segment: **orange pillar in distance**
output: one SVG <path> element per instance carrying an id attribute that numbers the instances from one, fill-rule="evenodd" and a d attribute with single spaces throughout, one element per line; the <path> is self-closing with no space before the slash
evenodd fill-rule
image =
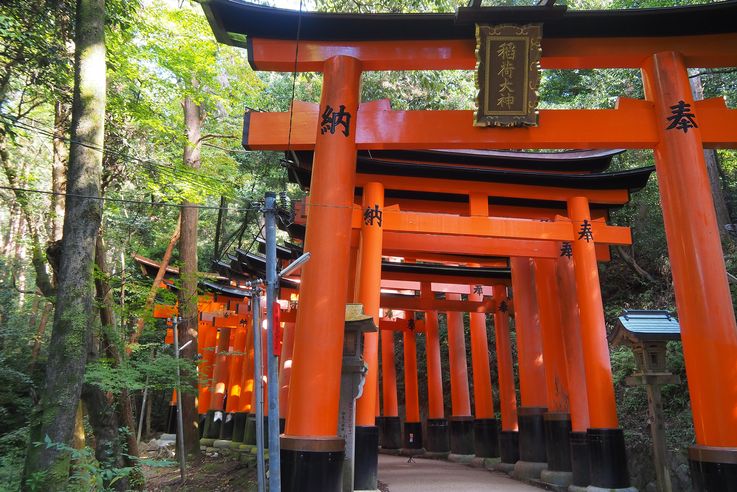
<path id="1" fill-rule="evenodd" d="M 470 333 L 474 391 L 474 408 L 475 412 L 474 431 L 474 453 L 477 457 L 490 458 L 499 456 L 498 445 L 498 422 L 495 416 L 493 401 L 486 319 L 486 313 L 469 313 L 470 323 Z M 483 290 L 480 294 L 474 291 L 483 287 L 480 286 L 471 286 L 471 293 L 468 297 L 469 301 L 478 302 L 483 301 Z"/>
<path id="2" fill-rule="evenodd" d="M 214 361 L 213 374 L 210 387 L 210 400 L 203 435 L 207 438 L 211 438 L 215 439 L 219 438 L 224 421 L 224 404 L 225 396 L 228 384 L 228 362 L 231 328 L 221 328 L 218 335 L 217 350 Z"/>
<path id="3" fill-rule="evenodd" d="M 336 56 L 324 61 L 322 93 L 315 129 L 316 133 L 304 251 L 311 253 L 311 260 L 302 267 L 300 291 L 300 306 L 297 315 L 293 358 L 294 370 L 291 377 L 288 421 L 281 441 L 282 487 L 285 492 L 295 492 L 309 486 L 311 490 L 340 491 L 342 462 L 344 457 L 344 441 L 337 436 L 346 298 L 350 257 L 351 225 L 354 196 L 357 121 L 360 95 L 361 64 L 359 60 L 346 56 Z M 307 477 L 314 477 L 314 467 L 324 465 L 324 473 L 307 483 Z"/>
<path id="4" fill-rule="evenodd" d="M 388 449 L 399 449 L 401 446 L 401 422 L 398 412 L 398 403 L 396 377 L 396 369 L 394 357 L 394 332 L 390 330 L 384 330 L 381 334 L 381 358 L 383 403 L 382 428 L 382 447 Z"/>
<path id="5" fill-rule="evenodd" d="M 198 413 L 202 415 L 207 413 L 210 407 L 211 397 L 211 382 L 213 374 L 213 370 L 218 332 L 211 322 L 206 322 L 200 321 L 198 324 L 199 333 L 203 335 L 202 352 L 202 360 L 198 367 L 199 379 Z"/>
<path id="6" fill-rule="evenodd" d="M 240 403 L 240 398 L 242 391 L 242 373 L 247 331 L 244 323 L 236 328 L 233 343 L 233 353 L 230 358 L 228 371 L 229 375 L 228 396 L 226 402 L 226 413 L 233 413 L 237 411 Z"/>
<path id="7" fill-rule="evenodd" d="M 571 429 L 571 422 L 569 410 L 569 385 L 565 346 L 564 342 L 561 307 L 563 294 L 559 289 L 557 275 L 557 260 L 548 258 L 534 260 L 535 272 L 534 276 L 542 330 L 543 348 L 545 364 L 547 395 L 547 411 L 544 416 L 545 445 L 547 468 L 541 472 L 541 480 L 556 483 L 564 479 L 567 484 L 571 479 L 571 458 L 569 440 Z"/>
<path id="8" fill-rule="evenodd" d="M 515 315 L 515 324 L 519 370 L 519 378 L 521 403 L 518 416 L 519 434 L 508 434 L 501 437 L 511 440 L 516 437 L 519 441 L 517 448 L 518 452 L 517 459 L 526 462 L 539 463 L 545 461 L 544 415 L 547 410 L 547 389 L 540 319 L 531 259 L 524 257 L 514 257 L 510 259 L 511 268 Z M 515 459 L 511 455 L 506 460 Z M 506 446 L 512 449 L 511 443 Z"/>
<path id="9" fill-rule="evenodd" d="M 292 357 L 294 341 L 294 332 L 295 324 L 292 322 L 284 322 L 282 350 L 280 365 L 279 381 L 280 385 L 279 403 L 280 409 L 280 416 L 285 422 L 288 418 L 288 409 L 289 389 L 292 367 Z"/>
<path id="10" fill-rule="evenodd" d="M 426 311 L 425 316 L 425 343 L 428 393 L 428 409 L 427 432 L 425 447 L 428 452 L 445 453 L 449 451 L 449 442 L 448 423 L 445 417 L 442 377 L 441 357 L 438 327 L 438 316 L 436 311 Z M 433 297 L 430 283 L 423 283 L 421 285 L 421 297 Z"/>
<path id="11" fill-rule="evenodd" d="M 375 490 L 377 486 L 379 430 L 375 420 L 378 401 L 378 384 L 379 362 L 378 357 L 379 331 L 363 334 L 363 359 L 368 368 L 362 394 L 356 403 L 355 454 L 354 485 L 357 490 Z M 384 189 L 381 183 L 373 182 L 366 184 L 363 188 L 362 209 L 372 211 L 376 216 L 369 220 L 364 220 L 361 226 L 358 265 L 356 276 L 356 301 L 363 305 L 364 313 L 372 316 L 378 329 L 379 324 L 382 251 L 383 232 L 378 214 L 383 214 L 384 202 Z"/>
<path id="12" fill-rule="evenodd" d="M 568 213 L 575 238 L 572 243 L 572 250 L 576 282 L 576 290 L 581 322 L 581 335 L 586 375 L 586 383 L 590 417 L 590 427 L 587 432 L 587 440 L 589 449 L 592 486 L 615 489 L 628 487 L 630 483 L 627 467 L 623 432 L 618 427 L 618 423 L 608 344 L 599 279 L 595 248 L 596 237 L 591 233 L 591 218 L 588 200 L 585 196 L 568 198 Z"/>
<path id="13" fill-rule="evenodd" d="M 473 430 L 473 417 L 471 411 L 464 325 L 462 313 L 455 311 L 448 311 L 447 316 L 448 346 L 451 389 L 451 408 L 452 414 L 449 420 L 450 441 L 451 453 L 461 455 L 474 455 Z M 460 294 L 446 293 L 446 300 L 461 300 Z"/>
<path id="14" fill-rule="evenodd" d="M 422 426 L 420 418 L 418 386 L 417 356 L 416 343 L 416 333 L 410 329 L 403 332 L 404 350 L 404 371 L 405 393 L 405 411 L 404 434 L 403 448 L 411 450 L 419 450 L 423 448 L 422 434 Z"/>
<path id="15" fill-rule="evenodd" d="M 501 418 L 501 432 L 499 438 L 501 464 L 512 465 L 519 459 L 518 430 L 517 401 L 515 388 L 508 312 L 505 307 L 508 297 L 505 285 L 498 284 L 493 286 L 493 296 L 495 301 L 494 322 L 497 359 L 497 367 L 499 382 L 499 391 Z"/>
<path id="16" fill-rule="evenodd" d="M 656 54 L 646 62 L 643 70 L 646 98 L 654 103 L 656 127 L 660 141 L 655 150 L 655 161 L 677 306 L 697 445 L 688 450 L 697 489 L 710 489 L 728 489 L 737 473 L 737 354 L 737 326 L 725 268 L 724 257 L 705 164 L 700 129 L 700 112 L 695 109 L 683 55 L 671 51 Z"/>

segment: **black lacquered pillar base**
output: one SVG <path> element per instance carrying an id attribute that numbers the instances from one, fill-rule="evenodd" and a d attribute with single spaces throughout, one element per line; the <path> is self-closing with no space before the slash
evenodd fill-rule
<path id="1" fill-rule="evenodd" d="M 552 485 L 566 486 L 570 485 L 572 480 L 571 459 L 569 438 L 572 427 L 569 413 L 555 413 L 549 412 L 544 415 L 544 421 L 547 462 L 547 469 L 541 472 L 541 480 Z"/>
<path id="2" fill-rule="evenodd" d="M 232 441 L 241 443 L 244 442 L 245 434 L 246 422 L 248 414 L 245 412 L 236 412 L 233 416 L 233 434 L 231 438 Z"/>
<path id="3" fill-rule="evenodd" d="M 251 445 L 256 445 L 256 416 L 252 413 L 248 413 L 246 419 L 244 434 L 244 444 Z"/>
<path id="4" fill-rule="evenodd" d="M 167 425 L 166 432 L 169 434 L 177 434 L 177 408 L 175 405 L 171 405 L 168 410 Z"/>
<path id="5" fill-rule="evenodd" d="M 377 416 L 375 418 L 375 424 L 378 429 L 379 441 L 379 447 L 382 447 L 383 440 L 384 428 L 383 417 Z"/>
<path id="6" fill-rule="evenodd" d="M 474 421 L 474 452 L 477 457 L 486 458 L 494 458 L 499 457 L 499 444 L 498 419 L 478 419 Z"/>
<path id="7" fill-rule="evenodd" d="M 231 440 L 233 435 L 234 423 L 234 413 L 225 413 L 223 421 L 221 426 L 220 435 L 220 439 L 227 440 Z"/>
<path id="8" fill-rule="evenodd" d="M 286 423 L 285 418 L 280 418 L 279 421 L 279 433 L 282 434 L 284 433 L 285 429 L 285 425 Z"/>
<path id="9" fill-rule="evenodd" d="M 389 417 L 385 416 L 383 419 L 383 425 L 382 448 L 385 449 L 400 449 L 402 444 L 402 436 L 401 421 L 399 417 Z"/>
<path id="10" fill-rule="evenodd" d="M 519 440 L 519 459 L 526 462 L 545 463 L 547 459 L 545 440 L 544 414 L 546 413 L 547 409 L 543 407 L 519 407 L 518 412 Z"/>
<path id="11" fill-rule="evenodd" d="M 474 421 L 473 417 L 467 417 L 449 417 L 450 439 L 450 449 L 452 454 L 463 455 L 474 455 Z"/>
<path id="12" fill-rule="evenodd" d="M 422 424 L 419 422 L 404 422 L 403 443 L 403 448 L 411 450 L 419 450 L 423 448 Z"/>
<path id="13" fill-rule="evenodd" d="M 205 420 L 204 428 L 203 437 L 209 439 L 218 439 L 220 436 L 221 427 L 223 422 L 224 416 L 224 412 L 216 410 L 209 410 L 206 415 Z"/>
<path id="14" fill-rule="evenodd" d="M 287 436 L 281 436 L 280 445 L 282 492 L 342 492 L 342 470 L 344 458 L 344 440 L 339 438 L 311 439 L 294 438 Z"/>
<path id="15" fill-rule="evenodd" d="M 519 449 L 519 431 L 501 431 L 499 434 L 499 447 L 501 462 L 508 464 L 513 464 L 520 460 Z"/>
<path id="16" fill-rule="evenodd" d="M 448 421 L 445 419 L 428 419 L 427 424 L 427 433 L 425 443 L 425 450 L 432 453 L 449 453 L 450 447 Z"/>
<path id="17" fill-rule="evenodd" d="M 725 448 L 702 446 L 697 445 L 689 448 L 689 461 L 694 489 L 698 492 L 737 492 L 737 448 Z"/>
<path id="18" fill-rule="evenodd" d="M 205 414 L 199 414 L 199 437 L 203 439 L 205 429 L 206 419 L 207 415 Z"/>
<path id="19" fill-rule="evenodd" d="M 376 490 L 378 477 L 378 463 L 379 429 L 377 426 L 355 426 L 354 485 L 354 490 Z"/>
<path id="20" fill-rule="evenodd" d="M 623 431 L 619 429 L 587 429 L 587 438 L 590 461 L 590 486 L 608 489 L 628 488 L 630 484 L 626 455 Z"/>
<path id="21" fill-rule="evenodd" d="M 548 464 L 548 470 L 571 472 L 571 458 L 569 441 L 572 428 L 569 413 L 546 413 L 544 416 L 544 424 L 547 462 Z"/>
<path id="22" fill-rule="evenodd" d="M 590 464 L 587 435 L 587 432 L 571 432 L 569 437 L 572 475 L 572 485 L 580 487 L 587 487 L 590 483 Z"/>

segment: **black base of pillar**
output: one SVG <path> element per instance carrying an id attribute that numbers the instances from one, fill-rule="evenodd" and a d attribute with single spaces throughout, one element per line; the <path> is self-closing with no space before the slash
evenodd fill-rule
<path id="1" fill-rule="evenodd" d="M 220 439 L 227 440 L 231 440 L 233 435 L 234 423 L 234 413 L 226 413 L 221 427 L 220 435 Z"/>
<path id="2" fill-rule="evenodd" d="M 426 437 L 425 448 L 428 452 L 439 453 L 446 453 L 450 451 L 450 447 L 448 421 L 445 419 L 428 419 L 427 424 L 427 433 Z"/>
<path id="3" fill-rule="evenodd" d="M 422 423 L 418 422 L 404 422 L 403 443 L 403 449 L 423 449 Z"/>
<path id="4" fill-rule="evenodd" d="M 244 444 L 251 445 L 256 445 L 256 425 L 255 414 L 251 413 L 248 413 L 246 419 L 244 434 Z"/>
<path id="5" fill-rule="evenodd" d="M 526 462 L 545 463 L 547 459 L 545 440 L 545 434 L 544 415 L 548 410 L 543 407 L 519 407 L 518 412 L 519 440 L 519 459 Z"/>
<path id="6" fill-rule="evenodd" d="M 626 488 L 630 486 L 630 482 L 627 464 L 623 431 L 619 429 L 587 429 L 587 438 L 590 461 L 590 485 L 607 489 Z"/>
<path id="7" fill-rule="evenodd" d="M 402 436 L 401 421 L 399 417 L 389 417 L 385 416 L 383 419 L 383 427 L 382 448 L 387 449 L 400 449 L 402 444 Z"/>
<path id="8" fill-rule="evenodd" d="M 344 457 L 344 441 L 338 438 L 323 440 L 316 440 L 281 437 L 281 471 L 282 491 L 287 492 L 343 492 L 342 472 Z"/>
<path id="9" fill-rule="evenodd" d="M 549 471 L 561 471 L 568 472 L 572 471 L 569 437 L 572 427 L 569 413 L 546 413 L 544 416 L 544 424 L 547 462 Z"/>
<path id="10" fill-rule="evenodd" d="M 582 487 L 587 487 L 590 483 L 590 464 L 587 435 L 586 432 L 571 432 L 569 436 L 572 475 L 572 485 Z"/>
<path id="11" fill-rule="evenodd" d="M 698 492 L 737 492 L 737 451 L 733 448 L 724 448 L 701 446 L 696 445 L 689 448 L 689 460 L 694 488 Z"/>
<path id="12" fill-rule="evenodd" d="M 476 457 L 491 458 L 499 457 L 498 419 L 478 419 L 474 421 L 474 449 Z"/>
<path id="13" fill-rule="evenodd" d="M 450 439 L 450 443 L 451 453 L 461 455 L 474 455 L 474 421 L 473 417 L 449 417 Z"/>
<path id="14" fill-rule="evenodd" d="M 167 422 L 166 433 L 171 434 L 177 434 L 177 409 L 176 405 L 170 405 L 168 413 Z"/>
<path id="15" fill-rule="evenodd" d="M 285 431 L 285 422 L 286 424 L 285 418 L 280 418 L 279 421 L 279 430 L 280 434 L 283 434 Z"/>
<path id="16" fill-rule="evenodd" d="M 235 412 L 233 419 L 234 422 L 233 427 L 233 434 L 231 438 L 232 441 L 241 443 L 244 442 L 245 434 L 246 422 L 248 413 L 244 412 Z"/>
<path id="17" fill-rule="evenodd" d="M 205 414 L 199 414 L 199 427 L 198 427 L 200 439 L 204 437 L 204 433 L 207 415 Z"/>
<path id="18" fill-rule="evenodd" d="M 224 418 L 224 412 L 216 410 L 209 410 L 206 415 L 204 426 L 203 438 L 211 439 L 219 439 Z"/>
<path id="19" fill-rule="evenodd" d="M 499 434 L 499 448 L 501 461 L 502 463 L 513 464 L 520 460 L 519 449 L 519 433 L 516 431 L 501 431 Z"/>
<path id="20" fill-rule="evenodd" d="M 379 447 L 382 447 L 383 441 L 384 425 L 383 421 L 383 417 L 377 416 L 375 418 L 375 424 L 378 429 L 379 439 Z"/>
<path id="21" fill-rule="evenodd" d="M 378 454 L 379 428 L 376 426 L 355 426 L 354 463 L 354 490 L 376 490 L 378 477 Z"/>

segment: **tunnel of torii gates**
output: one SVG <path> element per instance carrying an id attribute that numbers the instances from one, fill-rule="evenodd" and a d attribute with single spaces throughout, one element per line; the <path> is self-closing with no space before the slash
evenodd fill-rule
<path id="1" fill-rule="evenodd" d="M 454 14 L 385 15 L 300 13 L 229 0 L 205 0 L 202 5 L 218 41 L 247 48 L 253 70 L 323 73 L 320 105 L 294 102 L 290 113 L 247 112 L 243 140 L 246 149 L 287 151 L 293 178 L 310 189 L 293 230 L 303 223 L 304 247 L 312 256 L 295 284 L 281 286 L 285 306 L 298 289 L 298 309 L 282 312 L 285 346 L 283 371 L 285 428 L 281 439 L 282 483 L 286 491 L 340 491 L 345 444 L 337 431 L 346 302 L 359 302 L 381 328 L 401 330 L 405 339 L 405 429 L 399 423 L 392 336 L 382 336 L 382 444 L 386 447 L 421 446 L 430 451 L 500 457 L 518 475 L 610 489 L 629 487 L 623 437 L 618 425 L 597 264 L 608 259 L 607 245 L 631 243 L 629 228 L 607 225 L 608 210 L 626 203 L 630 191 L 642 187 L 651 169 L 603 174 L 613 149 L 653 149 L 680 324 L 696 439 L 688 454 L 697 490 L 733 490 L 737 479 L 737 329 L 702 149 L 736 147 L 737 111 L 727 108 L 723 98 L 693 101 L 686 68 L 737 67 L 737 2 L 650 10 L 568 12 L 564 6 L 513 8 L 461 8 Z M 539 110 L 538 126 L 521 128 L 477 127 L 472 111 L 393 111 L 387 101 L 360 101 L 360 79 L 363 71 L 475 69 L 475 23 L 543 24 L 540 65 L 544 69 L 641 69 L 645 100 L 620 98 L 614 109 Z M 369 369 L 356 414 L 355 488 L 376 490 L 379 336 L 366 333 L 363 357 Z M 226 391 L 230 391 L 224 411 L 237 414 L 248 410 L 248 366 L 241 359 L 240 386 L 224 384 L 225 374 L 239 374 L 237 361 L 203 351 L 203 358 L 212 357 L 212 385 L 201 389 L 200 410 L 221 410 Z M 235 331 L 232 344 L 247 344 L 248 338 L 226 313 L 239 312 L 241 299 L 227 305 L 217 300 L 235 286 L 202 302 L 204 347 L 228 347 L 225 325 Z M 425 435 L 420 437 L 414 337 L 423 330 L 426 336 L 429 400 Z M 443 412 L 436 312 L 447 312 L 452 415 Z M 493 313 L 498 365 L 501 424 L 497 433 L 486 348 L 485 313 Z M 471 345 L 475 409 L 471 411 L 461 313 L 471 312 Z M 521 402 L 515 400 L 508 317 L 515 314 Z M 234 283 L 260 260 L 241 252 L 225 265 Z M 596 149 L 559 155 L 506 153 L 488 149 Z M 687 125 L 670 125 L 677 107 L 689 108 Z M 381 309 L 406 312 L 404 321 L 379 320 Z M 325 115 L 332 111 L 332 131 L 326 131 Z"/>

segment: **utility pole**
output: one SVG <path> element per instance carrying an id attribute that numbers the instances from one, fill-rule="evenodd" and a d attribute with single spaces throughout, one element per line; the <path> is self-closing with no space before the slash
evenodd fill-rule
<path id="1" fill-rule="evenodd" d="M 181 385 L 180 362 L 180 354 L 178 328 L 180 318 L 174 315 L 172 322 L 176 368 L 176 385 L 177 397 L 176 401 L 177 411 L 177 438 L 179 455 L 180 477 L 183 484 L 185 477 L 185 471 L 186 463 L 184 437 L 184 430 L 182 410 L 182 396 Z"/>
<path id="2" fill-rule="evenodd" d="M 264 214 L 265 220 L 266 260 L 266 279 L 267 352 L 266 356 L 268 364 L 268 406 L 269 410 L 268 421 L 269 451 L 269 492 L 281 492 L 279 426 L 279 399 L 278 358 L 275 349 L 275 335 L 277 328 L 274 322 L 274 310 L 278 285 L 276 266 L 276 195 L 272 192 L 266 192 Z"/>
<path id="3" fill-rule="evenodd" d="M 261 322 L 260 289 L 257 282 L 252 291 L 252 297 L 254 345 L 254 371 L 256 415 L 257 468 L 258 482 L 258 492 L 265 492 L 265 467 L 264 456 L 263 421 L 264 402 L 263 399 L 263 373 L 261 335 Z"/>

